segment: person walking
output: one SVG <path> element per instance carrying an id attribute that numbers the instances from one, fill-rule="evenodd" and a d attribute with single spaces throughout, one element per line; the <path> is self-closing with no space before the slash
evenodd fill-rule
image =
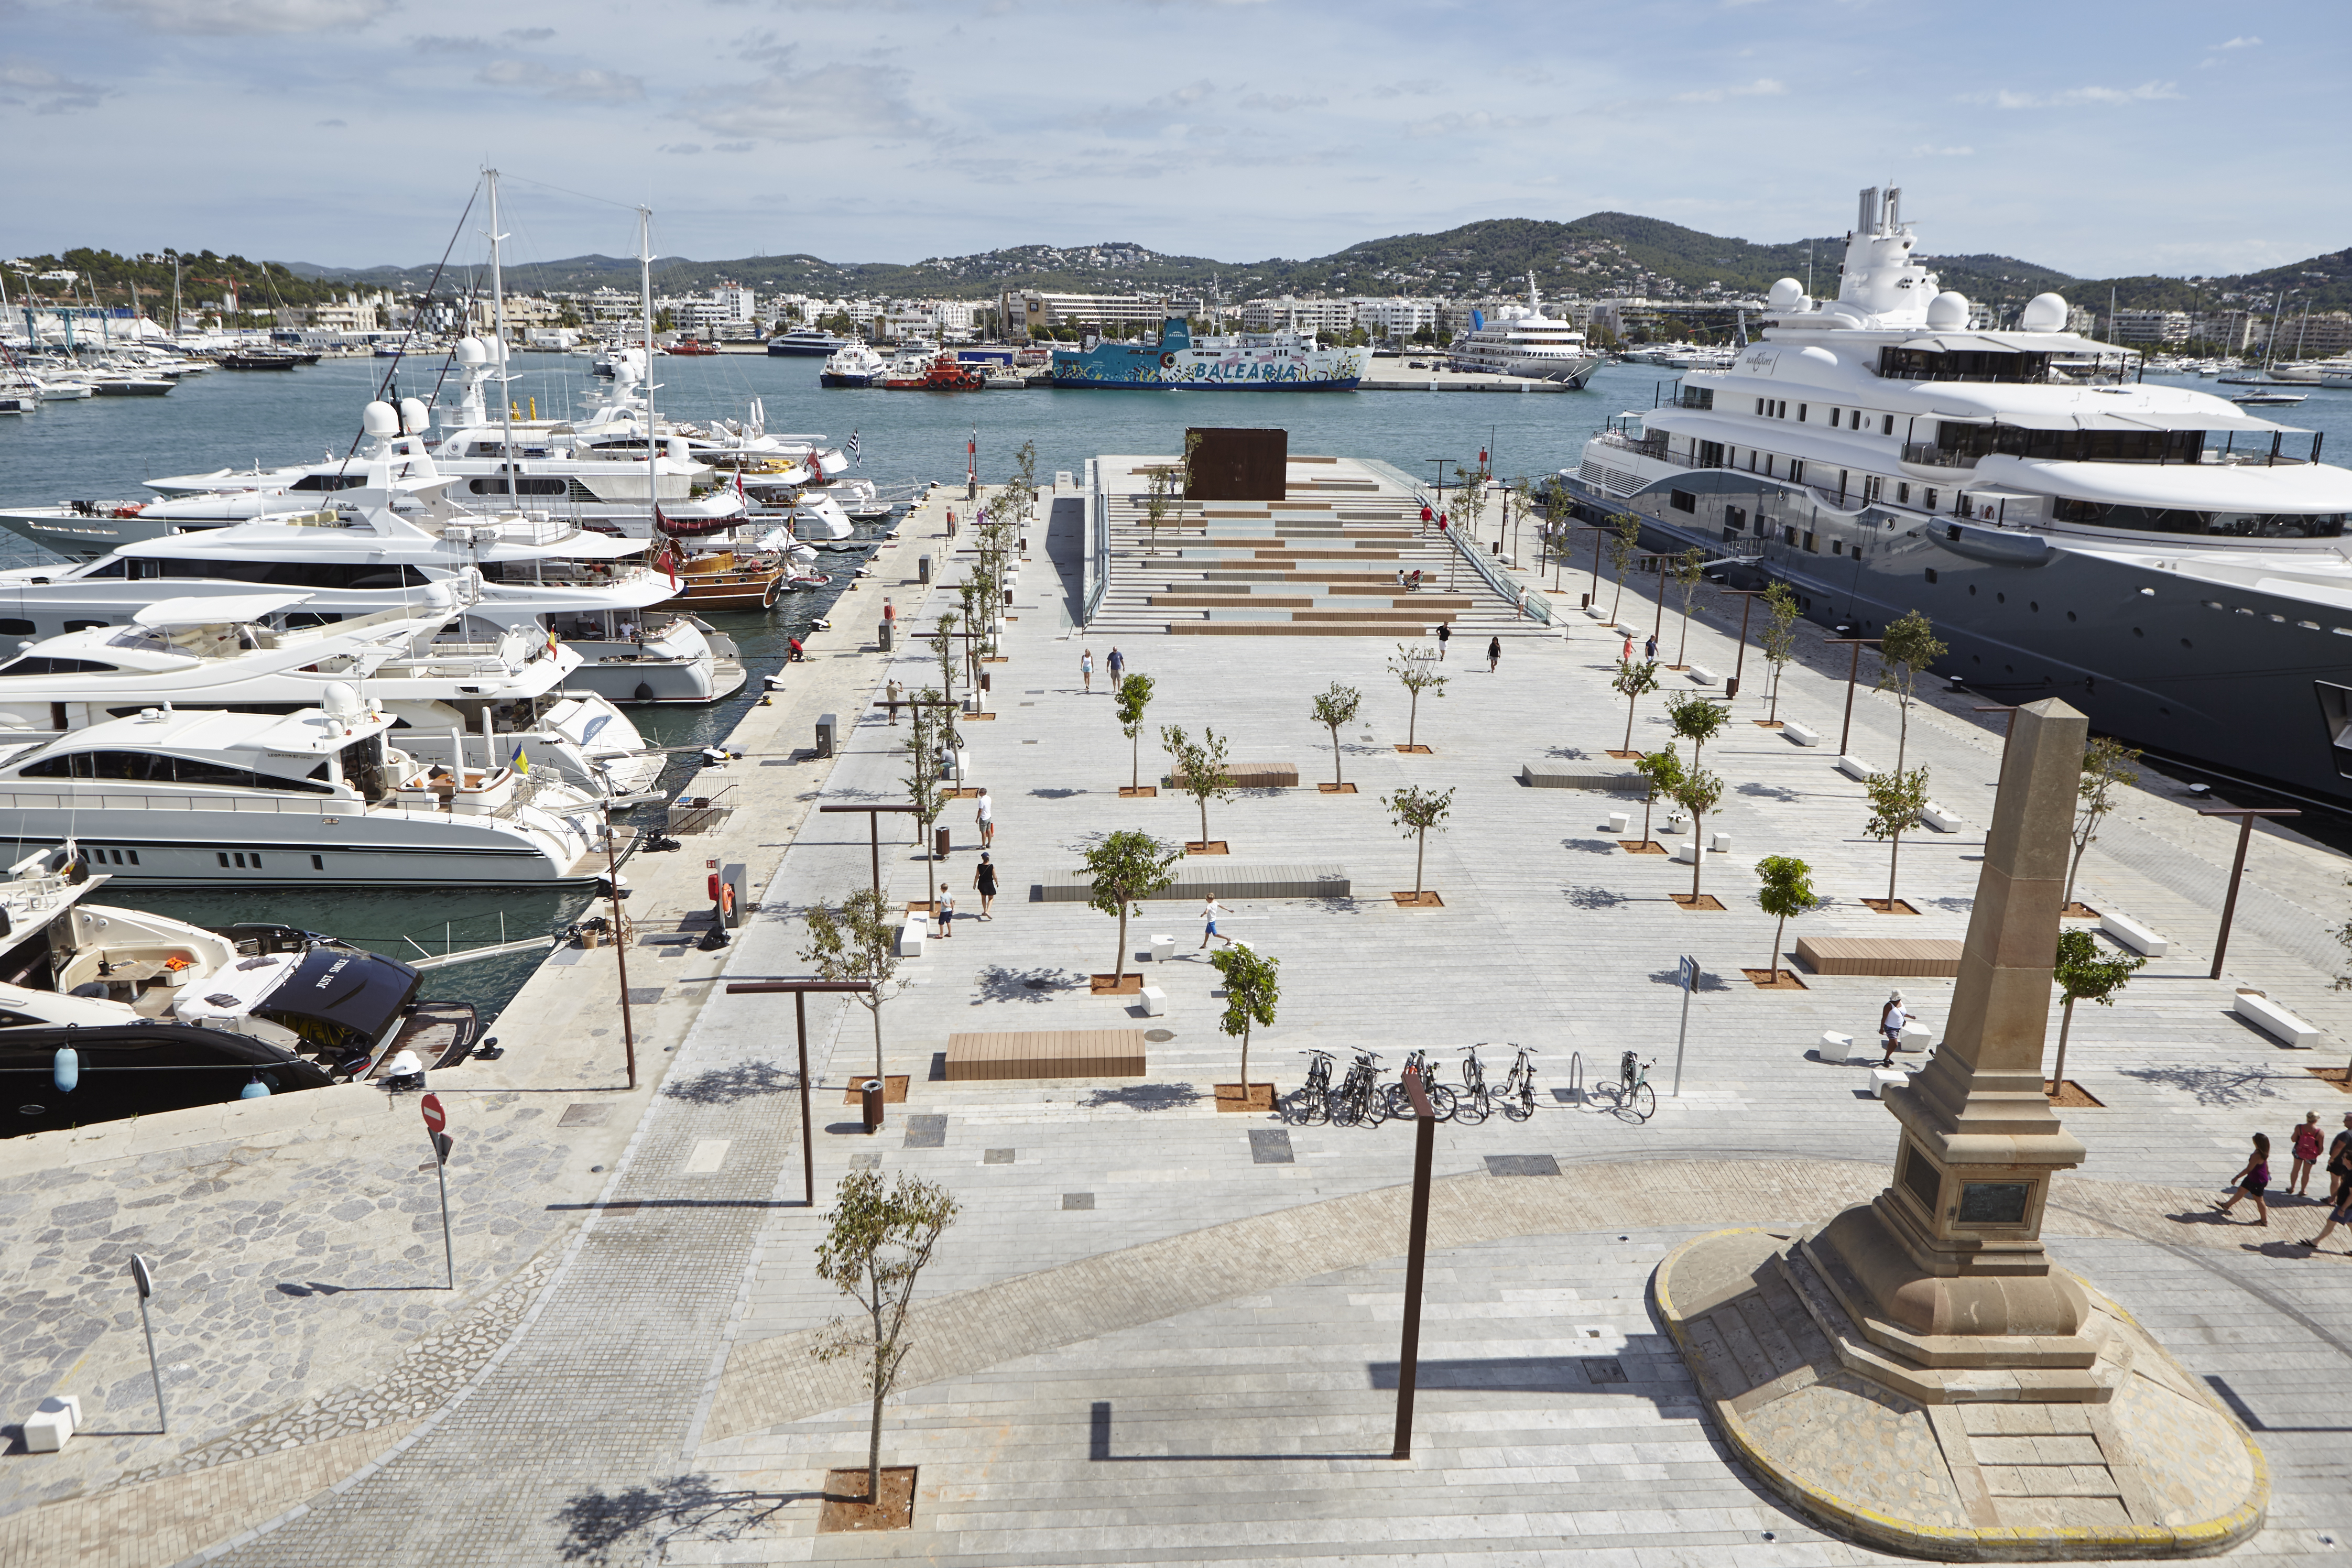
<path id="1" fill-rule="evenodd" d="M 1490 673 L 1497 670 L 1502 651 L 1498 636 L 1491 637 L 1487 652 L 1490 667 Z"/>
<path id="2" fill-rule="evenodd" d="M 992 921 L 992 900 L 998 890 L 998 875 L 989 855 L 985 850 L 981 856 L 973 885 L 982 900 L 981 919 Z"/>
<path id="3" fill-rule="evenodd" d="M 2215 1212 L 2227 1215 L 2242 1198 L 2251 1196 L 2257 1206 L 2257 1226 L 2267 1226 L 2267 1205 L 2264 1192 L 2269 1181 L 2270 1140 L 2265 1133 L 2252 1133 L 2252 1152 L 2244 1166 L 2232 1179 L 2233 1194 L 2228 1200 L 2215 1206 Z"/>
<path id="4" fill-rule="evenodd" d="M 1657 655 L 1658 642 L 1656 636 L 1653 634 L 1644 640 L 1644 659 L 1654 663 Z"/>
<path id="5" fill-rule="evenodd" d="M 1094 671 L 1094 659 L 1090 648 L 1082 651 L 1081 665 L 1082 680 L 1085 684 L 1085 692 L 1090 694 L 1091 687 L 1091 678 Z"/>
<path id="6" fill-rule="evenodd" d="M 975 820 L 982 849 L 992 847 L 993 830 L 992 798 L 984 785 L 976 800 Z"/>
<path id="7" fill-rule="evenodd" d="M 2294 1128 L 2291 1135 L 2291 1152 L 2293 1162 L 2287 1190 L 2296 1195 L 2307 1195 L 2307 1188 L 2322 1148 L 2323 1135 L 2318 1125 L 2319 1116 L 2316 1111 L 2309 1111 L 2303 1123 Z"/>
<path id="8" fill-rule="evenodd" d="M 1420 509 L 1420 531 L 1425 534 L 1433 521 L 1434 515 L 1431 507 L 1424 503 Z"/>
<path id="9" fill-rule="evenodd" d="M 2326 1169 L 2329 1178 L 2331 1201 L 2340 1206 L 2352 1190 L 2352 1111 L 2343 1117 L 2343 1129 L 2330 1140 Z"/>
<path id="10" fill-rule="evenodd" d="M 1201 949 L 1205 949 L 1212 940 L 1223 941 L 1229 948 L 1233 944 L 1231 938 L 1223 936 L 1217 929 L 1217 922 L 1223 911 L 1215 895 L 1210 894 L 1205 900 L 1202 914 L 1205 929 Z"/>
<path id="11" fill-rule="evenodd" d="M 1909 1021 L 1902 993 L 1897 990 L 1891 993 L 1883 1011 L 1879 1026 L 1884 1054 L 1881 1067 L 1892 1067 L 1895 1055 L 1899 1047 L 1903 1030 Z"/>
<path id="12" fill-rule="evenodd" d="M 2339 1199 L 2335 1203 L 2321 1231 L 2309 1240 L 2297 1244 L 2306 1248 L 2316 1249 L 2338 1226 L 2352 1220 L 2352 1199 Z M 2352 1248 L 2347 1248 L 2347 1253 L 2352 1253 Z"/>
<path id="13" fill-rule="evenodd" d="M 954 910 L 954 902 L 951 891 L 942 887 L 940 894 L 938 918 L 939 934 L 942 940 L 952 937 L 951 925 Z"/>
<path id="14" fill-rule="evenodd" d="M 1444 659 L 1447 646 L 1452 637 L 1450 622 L 1441 622 L 1437 628 L 1436 636 L 1439 643 L 1441 663 Z"/>
<path id="15" fill-rule="evenodd" d="M 1633 648 L 1633 639 L 1629 632 L 1624 637 L 1621 656 L 1621 662 L 1631 663 Z"/>
<path id="16" fill-rule="evenodd" d="M 1120 650 L 1115 646 L 1109 650 L 1106 662 L 1106 669 L 1115 695 L 1117 688 L 1123 679 L 1126 668 L 1126 661 Z"/>

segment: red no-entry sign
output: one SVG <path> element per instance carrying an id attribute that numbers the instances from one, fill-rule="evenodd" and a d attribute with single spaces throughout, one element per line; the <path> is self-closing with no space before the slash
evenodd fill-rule
<path id="1" fill-rule="evenodd" d="M 420 1104 L 423 1119 L 430 1133 L 440 1134 L 446 1125 L 446 1117 L 443 1105 L 436 1095 L 428 1093 L 422 1098 Z"/>

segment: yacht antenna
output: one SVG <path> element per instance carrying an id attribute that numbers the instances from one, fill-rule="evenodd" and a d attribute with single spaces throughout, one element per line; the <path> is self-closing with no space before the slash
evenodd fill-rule
<path id="1" fill-rule="evenodd" d="M 654 368 L 651 363 L 654 339 L 650 284 L 650 208 L 641 205 L 637 209 L 640 224 L 641 303 L 645 361 L 644 371 L 645 434 L 647 459 L 649 519 L 659 523 L 657 467 L 655 440 Z"/>
<path id="2" fill-rule="evenodd" d="M 512 431 L 513 406 L 509 387 L 506 315 L 503 310 L 501 243 L 504 236 L 499 230 L 498 199 L 498 170 L 484 170 L 488 198 L 495 342 L 498 349 L 506 478 L 509 511 L 518 510 L 516 474 L 516 451 Z"/>

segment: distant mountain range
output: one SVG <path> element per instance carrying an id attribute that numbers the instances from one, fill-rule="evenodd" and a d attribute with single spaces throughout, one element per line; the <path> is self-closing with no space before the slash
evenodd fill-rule
<path id="1" fill-rule="evenodd" d="M 987 299 L 1010 287 L 1065 291 L 1210 294 L 1230 300 L 1280 293 L 1492 295 L 1523 292 L 1529 272 L 1547 297 L 1643 293 L 1668 300 L 1762 293 L 1779 277 L 1811 278 L 1816 293 L 1833 294 L 1843 235 L 1759 245 L 1633 215 L 1601 212 L 1570 223 L 1521 219 L 1488 219 L 1433 235 L 1403 235 L 1363 242 L 1324 258 L 1236 263 L 1158 253 L 1125 241 L 1071 247 L 1033 245 L 906 264 L 832 262 L 805 253 L 707 262 L 672 257 L 654 263 L 658 292 L 702 291 L 725 279 L 761 291 Z M 2150 275 L 2088 280 L 2015 258 L 1989 255 L 1923 256 L 1947 286 L 2009 311 L 2046 289 L 2104 310 L 2110 288 L 2124 308 L 2211 309 L 2266 302 L 2278 289 L 2302 289 L 2315 310 L 2352 310 L 2352 249 L 2254 273 L 2190 281 Z M 249 279 L 248 301 L 296 304 L 352 286 L 421 291 L 434 276 L 432 266 L 345 268 L 296 262 L 260 264 L 201 252 L 187 256 L 190 298 L 218 294 L 218 286 L 193 281 L 198 272 Z M 592 255 L 508 268 L 509 285 L 523 290 L 635 288 L 636 258 Z M 131 282 L 150 300 L 171 284 L 170 266 L 79 249 L 60 258 L 28 258 L 33 271 L 71 267 L 96 279 L 103 299 L 127 300 Z M 468 273 L 454 268 L 442 283 L 465 288 Z"/>

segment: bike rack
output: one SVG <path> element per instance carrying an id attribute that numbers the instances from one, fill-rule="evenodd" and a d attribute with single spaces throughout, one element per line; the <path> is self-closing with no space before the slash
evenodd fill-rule
<path id="1" fill-rule="evenodd" d="M 1570 1102 L 1579 1105 L 1585 1103 L 1586 1098 L 1580 1052 L 1572 1052 L 1567 1076 Z"/>

